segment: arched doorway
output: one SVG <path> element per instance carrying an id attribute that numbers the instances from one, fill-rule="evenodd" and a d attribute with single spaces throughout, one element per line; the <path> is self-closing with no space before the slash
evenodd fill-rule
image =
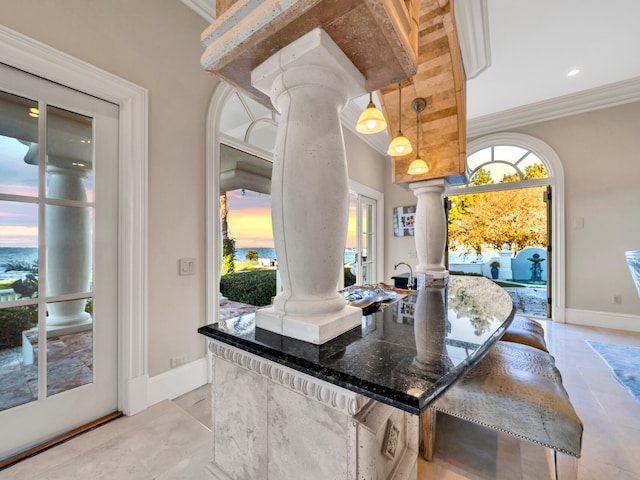
<path id="1" fill-rule="evenodd" d="M 554 193 L 548 196 L 546 216 L 550 221 L 544 227 L 548 235 L 544 247 L 548 249 L 545 267 L 549 274 L 547 280 L 548 290 L 547 295 L 550 306 L 549 315 L 554 321 L 564 322 L 565 295 L 564 280 L 565 275 L 564 256 L 564 182 L 562 165 L 556 153 L 545 143 L 533 137 L 517 133 L 498 133 L 470 141 L 467 146 L 467 165 L 470 181 L 465 185 L 450 188 L 445 192 L 447 196 L 460 195 L 477 195 L 495 192 L 507 192 L 523 189 L 547 190 Z M 491 244 L 498 245 L 502 242 L 495 237 L 501 232 L 489 232 L 493 235 Z M 514 239 L 505 235 L 506 243 L 513 243 Z M 515 245 L 507 246 L 517 248 L 523 246 L 516 241 Z"/>
<path id="2" fill-rule="evenodd" d="M 239 225 L 229 227 L 221 221 L 221 213 L 234 202 L 259 203 L 264 211 L 260 224 L 270 224 L 269 199 L 272 158 L 277 126 L 277 113 L 222 82 L 215 91 L 210 104 L 207 121 L 207 266 L 207 310 L 209 323 L 216 322 L 219 317 L 220 307 L 219 297 L 221 273 L 226 273 L 233 258 L 222 261 L 224 251 L 223 244 L 239 233 Z M 256 246 L 259 254 L 264 249 L 257 245 L 240 245 L 242 255 Z M 256 230 L 259 226 L 254 218 L 248 228 Z M 268 260 L 275 261 L 272 255 Z"/>

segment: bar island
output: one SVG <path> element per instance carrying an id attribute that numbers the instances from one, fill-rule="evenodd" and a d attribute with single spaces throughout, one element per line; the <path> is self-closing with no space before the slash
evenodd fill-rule
<path id="1" fill-rule="evenodd" d="M 199 333 L 207 336 L 212 368 L 212 392 L 213 458 L 207 469 L 211 478 L 225 480 L 415 479 L 417 474 L 418 416 L 437 396 L 475 365 L 502 335 L 513 318 L 515 310 L 510 296 L 492 281 L 481 277 L 451 276 L 447 282 L 436 283 L 402 297 L 392 298 L 381 310 L 363 316 L 361 325 L 321 345 L 300 341 L 255 327 L 254 314 L 228 319 L 199 328 Z"/>

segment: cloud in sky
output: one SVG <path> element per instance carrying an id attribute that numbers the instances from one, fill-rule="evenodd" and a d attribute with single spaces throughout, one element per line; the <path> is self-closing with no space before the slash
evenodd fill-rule
<path id="1" fill-rule="evenodd" d="M 356 248 L 356 226 L 357 228 L 356 219 L 357 208 L 354 195 L 350 195 L 349 214 L 349 219 L 347 236 L 346 247 L 349 248 Z"/>
<path id="2" fill-rule="evenodd" d="M 28 147 L 13 138 L 0 135 L 0 192 L 8 194 L 34 196 L 38 194 L 37 186 L 38 182 L 38 170 L 37 166 L 24 163 L 24 157 L 28 151 Z"/>
<path id="3" fill-rule="evenodd" d="M 29 226 L 8 226 L 2 225 L 2 234 L 0 237 L 0 247 L 27 247 L 34 248 L 38 246 L 38 232 L 37 227 Z"/>
<path id="4" fill-rule="evenodd" d="M 38 209 L 37 204 L 5 201 L 0 201 L 0 246 L 7 247 L 37 247 L 38 243 L 38 229 L 37 225 L 38 215 Z"/>
<path id="5" fill-rule="evenodd" d="M 241 190 L 227 192 L 228 220 L 230 235 L 236 239 L 236 245 L 241 248 L 269 248 L 273 247 L 273 237 L 271 219 L 270 195 L 260 194 L 246 189 L 243 194 Z M 346 248 L 356 248 L 356 208 L 355 197 L 352 196 L 349 208 L 349 219 Z"/>
<path id="6" fill-rule="evenodd" d="M 247 190 L 243 194 L 241 190 L 227 192 L 228 223 L 230 236 L 236 239 L 236 246 L 242 248 L 270 248 L 274 247 L 271 220 L 270 196 Z"/>

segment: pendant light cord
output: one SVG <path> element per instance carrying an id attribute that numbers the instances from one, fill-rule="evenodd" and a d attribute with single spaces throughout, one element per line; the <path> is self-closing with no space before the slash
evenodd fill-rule
<path id="1" fill-rule="evenodd" d="M 399 134 L 403 133 L 401 131 L 401 83 L 398 83 L 399 89 L 399 100 L 398 104 L 399 114 L 399 120 L 398 118 L 399 124 L 399 128 L 398 132 Z"/>

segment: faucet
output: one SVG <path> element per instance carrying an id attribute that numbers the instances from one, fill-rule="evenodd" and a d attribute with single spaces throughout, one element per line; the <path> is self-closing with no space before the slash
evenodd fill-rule
<path id="1" fill-rule="evenodd" d="M 408 263 L 404 262 L 400 262 L 394 265 L 394 270 L 396 270 L 398 266 L 403 265 L 407 266 L 409 269 L 408 289 L 412 289 L 414 288 L 413 281 L 413 277 L 412 268 Z"/>

